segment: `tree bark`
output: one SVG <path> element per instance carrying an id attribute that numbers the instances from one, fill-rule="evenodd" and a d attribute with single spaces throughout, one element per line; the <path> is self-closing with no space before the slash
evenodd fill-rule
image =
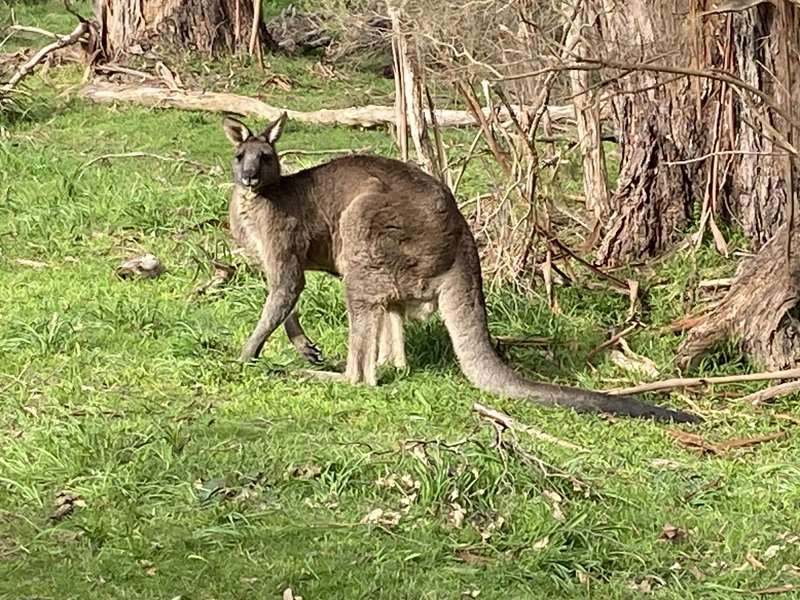
<path id="1" fill-rule="evenodd" d="M 726 204 L 747 234 L 757 254 L 743 261 L 727 295 L 687 336 L 679 348 L 678 359 L 683 366 L 691 365 L 723 339 L 736 339 L 754 362 L 772 369 L 797 365 L 800 358 L 800 325 L 796 308 L 800 292 L 800 229 L 794 216 L 800 188 L 800 158 L 795 154 L 800 133 L 782 118 L 743 95 L 731 108 L 732 138 L 741 154 L 729 161 L 726 169 L 734 172 Z M 800 93 L 800 31 L 800 8 L 785 2 L 755 7 L 729 17 L 729 29 L 737 75 L 771 96 L 792 119 L 796 119 L 794 105 Z"/>
<path id="2" fill-rule="evenodd" d="M 215 56 L 226 53 L 247 52 L 254 24 L 254 0 L 94 0 L 95 18 L 99 26 L 100 44 L 107 60 L 116 60 L 125 54 L 142 54 L 153 48 L 163 51 L 190 51 L 206 56 Z M 262 44 L 269 44 L 270 39 L 263 23 L 259 19 L 256 24 L 257 40 Z"/>
<path id="3" fill-rule="evenodd" d="M 783 226 L 757 255 L 743 260 L 727 295 L 687 336 L 678 350 L 678 362 L 683 367 L 693 366 L 701 356 L 723 341 L 731 338 L 739 341 L 743 350 L 760 365 L 768 369 L 784 369 L 797 365 L 800 358 L 800 322 L 797 317 L 796 307 L 800 296 L 800 253 L 794 252 L 787 267 L 786 244 L 787 227 Z M 800 233 L 796 227 L 792 234 L 792 247 L 797 248 L 800 243 Z"/>
<path id="4" fill-rule="evenodd" d="M 790 200 L 789 170 L 786 154 L 769 131 L 770 126 L 782 135 L 790 135 L 791 128 L 778 117 L 768 119 L 767 127 L 759 116 L 763 109 L 757 102 L 740 102 L 734 105 L 732 120 L 740 125 L 735 132 L 738 140 L 737 147 L 744 153 L 735 161 L 729 205 L 733 217 L 737 219 L 755 248 L 759 248 L 775 235 L 783 220 L 784 210 Z M 792 9 L 787 3 L 780 8 L 768 4 L 743 12 L 731 15 L 732 42 L 735 50 L 735 75 L 774 97 L 786 108 L 792 111 L 792 96 L 796 104 L 800 90 L 800 58 L 797 53 L 800 46 L 800 33 L 797 29 L 798 8 Z M 784 154 L 782 159 L 776 154 Z"/>
<path id="5" fill-rule="evenodd" d="M 609 223 L 599 249 L 599 263 L 610 265 L 622 264 L 632 259 L 655 256 L 671 246 L 689 219 L 695 199 L 703 195 L 706 171 L 705 163 L 669 164 L 705 153 L 710 148 L 705 106 L 709 86 L 695 86 L 685 78 L 680 79 L 650 72 L 633 72 L 620 79 L 621 93 L 613 100 L 620 134 L 622 156 L 617 187 L 610 200 L 610 210 L 605 220 Z M 650 54 L 661 54 L 666 48 L 687 47 L 691 38 L 691 31 L 681 13 L 688 14 L 688 1 L 664 2 L 660 0 L 604 0 L 605 18 L 603 36 L 609 52 L 635 57 L 644 49 Z M 685 67 L 686 55 L 682 54 L 677 58 Z"/>
<path id="6" fill-rule="evenodd" d="M 800 86 L 800 7 L 795 1 L 753 2 L 722 2 L 709 14 L 697 13 L 697 1 L 683 0 L 667 3 L 660 0 L 604 0 L 606 11 L 606 41 L 624 49 L 623 41 L 632 42 L 637 51 L 660 63 L 666 60 L 665 44 L 686 50 L 678 55 L 684 66 L 728 72 L 763 92 L 789 116 L 786 120 L 759 98 L 728 83 L 698 78 L 683 78 L 652 89 L 666 78 L 637 72 L 622 79 L 624 94 L 615 100 L 622 140 L 622 163 L 618 186 L 612 198 L 610 223 L 600 249 L 600 261 L 610 265 L 654 255 L 670 245 L 700 203 L 700 228 L 694 239 L 699 243 L 707 226 L 711 228 L 718 249 L 726 253 L 727 245 L 715 223 L 715 217 L 733 219 L 747 235 L 756 254 L 741 263 L 727 296 L 690 331 L 679 350 L 679 362 L 686 367 L 723 340 L 736 339 L 753 361 L 770 368 L 794 366 L 800 358 L 800 326 L 795 309 L 800 293 L 800 233 L 794 215 L 800 184 L 797 150 L 800 132 L 794 130 Z"/>

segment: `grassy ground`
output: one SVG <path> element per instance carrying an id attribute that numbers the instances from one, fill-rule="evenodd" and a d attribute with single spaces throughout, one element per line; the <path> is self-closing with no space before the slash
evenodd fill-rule
<path id="1" fill-rule="evenodd" d="M 226 214 L 228 148 L 215 115 L 93 106 L 57 94 L 79 81 L 81 71 L 67 66 L 30 82 L 36 101 L 26 117 L 0 126 L 0 598 L 277 598 L 288 585 L 307 598 L 634 598 L 732 598 L 746 592 L 799 582 L 800 443 L 787 423 L 769 415 L 796 411 L 790 398 L 760 414 L 711 392 L 657 399 L 682 408 L 693 402 L 709 420 L 695 431 L 714 441 L 787 429 L 787 438 L 718 457 L 698 457 L 676 444 L 664 425 L 584 416 L 491 398 L 470 388 L 459 373 L 439 322 L 409 326 L 410 373 L 386 374 L 379 389 L 367 390 L 300 380 L 292 371 L 303 366 L 282 334 L 275 334 L 258 364 L 244 369 L 232 361 L 257 316 L 264 292 L 259 280 L 243 267 L 222 293 L 198 299 L 190 291 L 210 276 L 210 258 L 231 261 L 227 235 L 215 222 Z M 557 290 L 563 314 L 553 315 L 540 298 L 526 299 L 500 289 L 489 296 L 493 333 L 549 336 L 550 348 L 512 348 L 506 357 L 531 376 L 601 388 L 636 381 L 601 355 L 590 369 L 586 353 L 626 317 L 626 299 L 582 286 Z M 655 360 L 663 377 L 675 373 L 672 359 L 678 339 L 657 334 L 658 327 L 683 314 L 686 292 L 696 278 L 730 272 L 732 266 L 705 249 L 696 258 L 680 255 L 659 266 L 642 317 L 648 328 L 629 338 L 633 349 Z M 345 354 L 346 317 L 338 283 L 323 276 L 312 276 L 301 307 L 306 330 L 335 358 Z M 470 413 L 474 400 L 490 404 L 588 451 L 580 452 L 522 436 L 517 451 L 492 448 L 493 433 Z M 362 148 L 391 155 L 392 143 L 383 132 L 291 125 L 284 135 L 283 148 Z M 112 275 L 121 259 L 146 250 L 159 256 L 169 270 L 155 281 L 122 281 Z M 101 155 L 134 150 L 184 157 L 209 166 L 203 171 L 175 162 L 128 158 L 86 163 Z M 17 6 L 20 21 L 61 29 L 56 5 Z M 722 349 L 699 373 L 737 372 L 747 368 L 732 349 Z M 311 107 L 332 90 L 323 79 L 307 100 L 301 87 L 292 96 L 293 107 Z M 79 497 L 69 515 L 54 519 L 58 494 L 65 490 Z M 296 156 L 288 163 L 295 169 L 323 158 Z M 524 458 L 530 453 L 552 465 L 546 473 Z M 681 528 L 677 539 L 661 539 L 666 523 Z"/>

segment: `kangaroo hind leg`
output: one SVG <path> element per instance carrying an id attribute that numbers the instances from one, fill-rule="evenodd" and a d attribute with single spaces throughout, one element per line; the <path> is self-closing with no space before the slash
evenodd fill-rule
<path id="1" fill-rule="evenodd" d="M 387 309 L 382 316 L 379 333 L 378 365 L 389 364 L 393 365 L 396 369 L 403 369 L 407 367 L 407 363 L 405 351 L 404 340 L 403 318 L 401 313 L 395 309 Z"/>
<path id="2" fill-rule="evenodd" d="M 350 298 L 348 304 L 349 331 L 348 340 L 348 353 L 346 371 L 346 377 L 351 384 L 365 384 L 369 386 L 377 385 L 378 342 L 381 323 L 381 307 Z"/>

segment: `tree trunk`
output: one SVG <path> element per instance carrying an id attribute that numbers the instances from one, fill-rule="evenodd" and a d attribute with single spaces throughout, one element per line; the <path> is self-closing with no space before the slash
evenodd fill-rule
<path id="1" fill-rule="evenodd" d="M 632 259 L 654 256 L 671 246 L 689 219 L 695 198 L 702 198 L 706 182 L 707 166 L 703 163 L 669 164 L 706 153 L 709 149 L 709 141 L 706 102 L 710 86 L 698 86 L 686 79 L 649 72 L 633 72 L 620 79 L 621 92 L 614 100 L 620 134 L 622 156 L 618 183 L 610 202 L 610 213 L 605 216 L 608 223 L 599 251 L 599 263 L 616 266 Z M 650 55 L 674 56 L 674 47 L 688 47 L 693 33 L 683 17 L 689 10 L 687 1 L 667 2 L 660 0 L 604 0 L 605 22 L 601 25 L 608 54 L 623 62 L 641 62 L 643 49 Z M 686 67 L 686 54 L 682 53 L 674 59 Z"/>
<path id="2" fill-rule="evenodd" d="M 740 265 L 729 293 L 687 336 L 679 349 L 678 357 L 681 364 L 690 365 L 716 344 L 728 338 L 736 339 L 755 362 L 770 368 L 794 367 L 800 360 L 800 327 L 796 307 L 800 293 L 800 233 L 794 213 L 800 194 L 800 157 L 785 150 L 787 142 L 796 149 L 800 140 L 798 128 L 751 98 L 734 104 L 731 110 L 732 139 L 736 140 L 735 149 L 741 153 L 729 161 L 725 169 L 733 173 L 727 204 L 747 234 L 757 254 Z M 733 46 L 736 74 L 771 96 L 790 118 L 796 121 L 798 114 L 793 105 L 800 96 L 800 9 L 785 2 L 776 6 L 764 5 L 730 17 L 729 30 Z"/>
<path id="3" fill-rule="evenodd" d="M 800 8 L 794 0 L 766 2 L 717 2 L 708 14 L 697 11 L 708 3 L 691 0 L 629 0 L 603 0 L 605 10 L 604 31 L 605 53 L 617 62 L 664 64 L 670 56 L 677 56 L 675 66 L 729 72 L 761 91 L 771 102 L 738 87 L 707 78 L 616 71 L 622 91 L 614 100 L 622 142 L 621 172 L 598 259 L 612 265 L 657 254 L 672 244 L 695 212 L 700 216 L 695 242 L 700 243 L 707 227 L 712 231 L 717 248 L 727 255 L 727 245 L 714 219 L 731 218 L 744 229 L 756 254 L 742 263 L 727 296 L 689 334 L 679 350 L 679 363 L 689 365 L 720 341 L 734 337 L 755 362 L 774 368 L 795 365 L 800 357 L 800 324 L 794 311 L 800 292 L 800 232 L 793 217 L 800 185 L 798 160 L 797 101 L 800 93 Z"/>
<path id="4" fill-rule="evenodd" d="M 159 51 L 178 51 L 187 50 L 207 56 L 215 56 L 226 53 L 247 52 L 254 22 L 254 0 L 95 0 L 94 5 L 95 18 L 99 26 L 100 45 L 107 60 L 115 60 L 124 54 L 142 54 L 151 49 Z M 256 24 L 258 47 L 271 42 L 259 14 Z"/>
<path id="5" fill-rule="evenodd" d="M 743 153 L 734 163 L 729 206 L 733 215 L 738 221 L 756 249 L 764 245 L 778 230 L 791 194 L 789 163 L 783 150 L 760 118 L 764 108 L 754 101 L 746 103 L 737 102 L 733 110 L 732 120 L 739 125 L 734 132 L 738 139 L 737 149 Z M 800 92 L 800 33 L 797 28 L 800 9 L 791 7 L 786 1 L 781 8 L 766 4 L 748 11 L 731 15 L 731 34 L 735 55 L 734 71 L 737 76 L 770 95 L 791 112 Z M 791 136 L 791 127 L 780 118 L 767 116 L 767 122 L 781 135 Z M 781 159 L 775 153 L 785 155 Z"/>
<path id="6" fill-rule="evenodd" d="M 691 331 L 678 350 L 678 363 L 685 368 L 691 366 L 716 344 L 728 338 L 733 338 L 740 342 L 742 349 L 760 365 L 770 369 L 780 369 L 794 367 L 800 359 L 800 322 L 797 317 L 796 308 L 800 292 L 800 254 L 795 250 L 787 264 L 787 227 L 783 226 L 756 256 L 742 260 L 727 296 Z M 800 243 L 800 232 L 795 228 L 792 237 L 792 247 L 796 249 Z"/>

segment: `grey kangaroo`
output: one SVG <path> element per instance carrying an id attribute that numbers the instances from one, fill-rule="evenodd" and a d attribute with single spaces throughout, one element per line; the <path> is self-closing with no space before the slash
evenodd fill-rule
<path id="1" fill-rule="evenodd" d="M 343 278 L 349 324 L 348 349 L 345 374 L 337 376 L 354 384 L 376 385 L 376 367 L 385 362 L 401 368 L 406 366 L 403 331 L 403 317 L 423 319 L 439 309 L 462 371 L 475 387 L 494 394 L 585 411 L 685 422 L 701 421 L 696 415 L 643 404 L 633 398 L 528 381 L 503 363 L 493 349 L 488 330 L 480 264 L 475 240 L 449 189 L 413 165 L 377 156 L 351 155 L 283 177 L 275 147 L 286 120 L 285 113 L 256 136 L 239 120 L 227 116 L 222 127 L 235 148 L 232 166 L 234 186 L 229 213 L 231 231 L 237 243 L 259 263 L 270 288 L 258 322 L 241 351 L 240 361 L 255 359 L 268 338 L 282 322 L 293 345 L 312 362 L 320 361 L 320 353 L 301 328 L 294 306 L 304 287 L 304 271 L 318 269 Z"/>

